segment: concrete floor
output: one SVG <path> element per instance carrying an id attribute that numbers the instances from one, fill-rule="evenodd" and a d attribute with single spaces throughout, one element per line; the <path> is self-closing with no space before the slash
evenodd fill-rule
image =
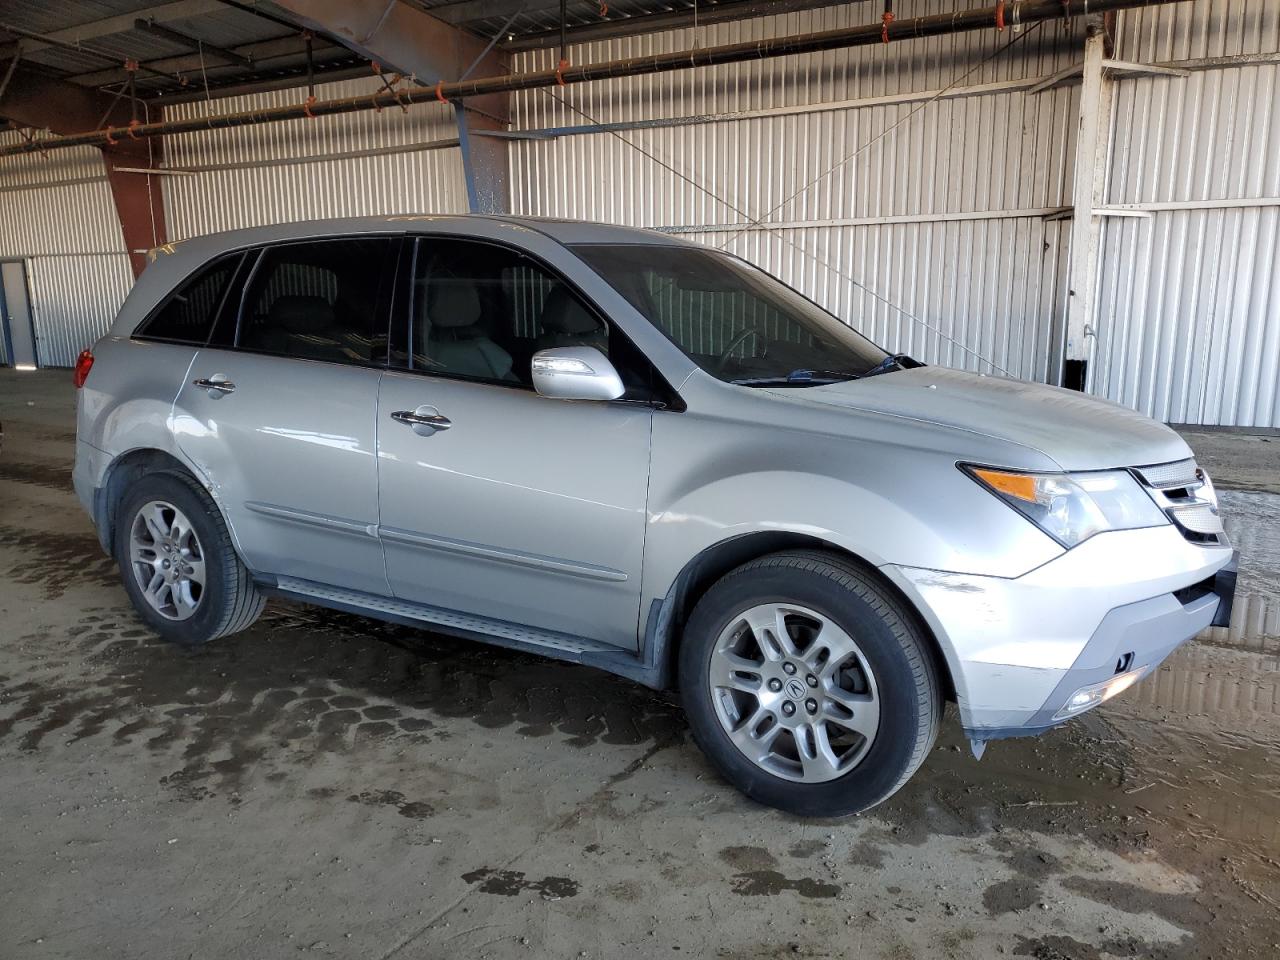
<path id="1" fill-rule="evenodd" d="M 163 645 L 139 625 L 70 490 L 74 403 L 67 373 L 0 374 L 0 891 L 0 957 L 649 957 L 653 956 L 931 958 L 1276 957 L 1280 943 L 1280 629 L 1268 601 L 1280 591 L 1280 495 L 1280 460 L 1263 440 L 1214 434 L 1214 471 L 1230 487 L 1233 449 L 1249 448 L 1248 491 L 1223 494 L 1244 559 L 1250 622 L 1186 647 L 1127 697 L 1038 740 L 994 743 L 980 764 L 963 748 L 952 715 L 936 751 L 900 795 L 868 815 L 840 822 L 801 821 L 749 803 L 716 777 L 691 743 L 675 701 L 596 672 L 321 610 L 272 602 L 254 630 L 194 652 Z"/>

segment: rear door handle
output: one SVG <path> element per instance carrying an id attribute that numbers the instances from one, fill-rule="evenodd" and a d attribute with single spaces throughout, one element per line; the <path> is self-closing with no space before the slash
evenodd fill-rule
<path id="1" fill-rule="evenodd" d="M 446 430 L 452 426 L 452 421 L 446 417 L 438 414 L 423 414 L 412 411 L 395 411 L 390 414 L 391 418 L 396 421 L 414 427 L 426 427 L 436 430 Z"/>
<path id="2" fill-rule="evenodd" d="M 233 392 L 236 388 L 235 384 L 227 380 L 219 380 L 204 378 L 200 378 L 192 381 L 193 385 L 206 390 L 213 391 L 224 394 Z"/>

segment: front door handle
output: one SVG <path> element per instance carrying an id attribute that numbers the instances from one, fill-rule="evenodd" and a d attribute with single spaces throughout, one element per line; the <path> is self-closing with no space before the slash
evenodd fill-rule
<path id="1" fill-rule="evenodd" d="M 200 378 L 192 381 L 194 386 L 210 391 L 211 395 L 216 396 L 222 394 L 227 394 L 233 392 L 236 388 L 235 384 L 225 379 L 221 379 Z"/>
<path id="2" fill-rule="evenodd" d="M 415 411 L 395 411 L 390 415 L 393 420 L 416 428 L 425 427 L 435 430 L 446 430 L 452 426 L 452 421 L 443 415 L 419 413 Z"/>

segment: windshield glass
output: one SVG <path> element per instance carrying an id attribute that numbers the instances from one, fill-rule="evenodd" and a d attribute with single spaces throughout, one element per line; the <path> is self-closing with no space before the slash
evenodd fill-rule
<path id="1" fill-rule="evenodd" d="M 856 378 L 883 366 L 889 360 L 887 353 L 785 284 L 742 260 L 719 251 L 671 245 L 579 245 L 573 250 L 703 370 L 722 380 L 754 386 L 805 386 Z"/>

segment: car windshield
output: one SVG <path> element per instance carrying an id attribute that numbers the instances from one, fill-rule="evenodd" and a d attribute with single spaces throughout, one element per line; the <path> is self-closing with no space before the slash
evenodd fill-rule
<path id="1" fill-rule="evenodd" d="M 809 386 L 852 379 L 905 365 L 791 288 L 743 260 L 721 252 L 691 246 L 633 245 L 576 245 L 573 250 L 703 370 L 724 381 L 751 386 Z"/>

